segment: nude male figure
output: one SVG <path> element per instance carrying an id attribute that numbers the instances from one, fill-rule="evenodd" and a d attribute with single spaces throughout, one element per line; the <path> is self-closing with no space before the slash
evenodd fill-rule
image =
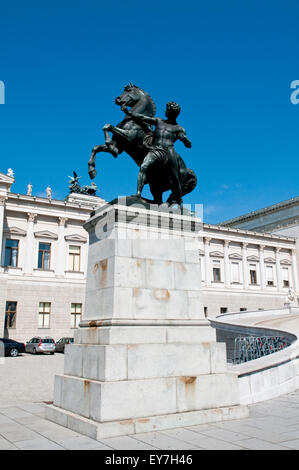
<path id="1" fill-rule="evenodd" d="M 181 140 L 187 148 L 191 148 L 191 143 L 188 139 L 184 128 L 177 124 L 176 119 L 180 112 L 180 106 L 174 102 L 169 102 L 166 106 L 165 119 L 150 117 L 135 113 L 130 112 L 125 105 L 121 109 L 133 119 L 140 122 L 155 125 L 155 130 L 153 136 L 153 141 L 148 153 L 144 159 L 139 171 L 136 196 L 140 197 L 145 184 L 148 172 L 156 166 L 157 168 L 161 165 L 166 165 L 169 171 L 171 183 L 171 187 L 176 203 L 182 208 L 182 191 L 179 176 L 179 168 L 177 159 L 174 148 L 174 144 L 177 140 Z"/>

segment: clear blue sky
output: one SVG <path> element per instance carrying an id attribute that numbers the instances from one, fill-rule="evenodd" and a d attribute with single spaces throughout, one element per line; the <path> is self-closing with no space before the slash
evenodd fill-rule
<path id="1" fill-rule="evenodd" d="M 53 188 L 53 197 L 62 198 L 68 194 L 68 177 L 74 168 L 82 177 L 81 183 L 88 184 L 87 164 L 92 146 L 105 142 L 101 128 L 106 123 L 118 124 L 123 115 L 113 100 L 130 81 L 148 91 L 157 104 L 157 114 L 163 117 L 166 101 L 178 101 L 183 109 L 178 122 L 185 127 L 193 145 L 191 151 L 178 142 L 175 146 L 186 162 L 199 176 L 198 187 L 184 199 L 186 203 L 203 203 L 205 222 L 215 223 L 299 195 L 299 107 L 290 103 L 290 82 L 299 78 L 299 4 L 297 0 L 250 0 L 161 1 L 141 2 L 136 0 L 107 2 L 90 0 L 14 1 L 2 0 L 0 18 L 0 78 L 6 85 L 6 104 L 0 106 L 0 171 L 6 172 L 8 167 L 14 168 L 16 180 L 12 191 L 25 193 L 28 181 L 32 181 L 34 194 L 43 195 L 48 184 Z M 109 201 L 118 195 L 129 195 L 135 192 L 138 167 L 125 153 L 116 160 L 108 154 L 100 154 L 97 160 L 99 195 Z"/>

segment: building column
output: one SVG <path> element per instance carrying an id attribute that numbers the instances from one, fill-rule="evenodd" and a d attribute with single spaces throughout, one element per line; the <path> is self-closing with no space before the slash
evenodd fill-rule
<path id="1" fill-rule="evenodd" d="M 229 288 L 230 286 L 230 271 L 229 252 L 229 245 L 230 241 L 228 240 L 224 240 L 224 262 L 225 280 L 225 287 Z"/>
<path id="2" fill-rule="evenodd" d="M 292 249 L 292 270 L 293 282 L 293 286 L 292 286 L 295 292 L 299 291 L 298 290 L 298 277 L 297 264 L 296 253 L 296 249 Z"/>
<path id="3" fill-rule="evenodd" d="M 33 213 L 29 213 L 27 214 L 28 218 L 27 232 L 26 239 L 26 255 L 24 267 L 24 275 L 32 275 L 33 268 L 33 264 L 34 242 L 34 223 L 37 216 L 38 215 Z"/>
<path id="4" fill-rule="evenodd" d="M 247 289 L 248 287 L 248 275 L 247 256 L 247 249 L 248 243 L 243 242 L 242 245 L 242 256 L 243 274 L 243 283 L 244 289 Z"/>
<path id="5" fill-rule="evenodd" d="M 265 276 L 264 256 L 264 250 L 265 246 L 264 245 L 260 245 L 259 248 L 260 266 L 260 273 L 261 289 L 263 289 L 266 287 Z"/>
<path id="6" fill-rule="evenodd" d="M 211 277 L 210 262 L 209 243 L 211 239 L 212 238 L 205 237 L 204 240 L 205 261 L 205 282 L 206 286 L 210 286 L 211 284 Z"/>
<path id="7" fill-rule="evenodd" d="M 277 290 L 281 291 L 283 286 L 282 285 L 281 268 L 280 262 L 280 258 L 279 254 L 281 249 L 280 247 L 276 247 L 276 266 L 277 284 Z"/>
<path id="8" fill-rule="evenodd" d="M 65 273 L 65 241 L 64 237 L 65 233 L 65 226 L 67 222 L 68 218 L 64 217 L 58 217 L 59 223 L 58 235 L 57 248 L 57 252 L 56 261 L 57 259 L 56 268 L 56 273 L 55 273 L 57 277 L 64 277 Z"/>
<path id="9" fill-rule="evenodd" d="M 5 204 L 5 200 L 8 198 L 5 196 L 0 196 L 0 266 L 2 266 L 2 258 L 3 240 L 3 236 L 4 220 Z M 4 263 L 4 260 L 3 261 Z"/>

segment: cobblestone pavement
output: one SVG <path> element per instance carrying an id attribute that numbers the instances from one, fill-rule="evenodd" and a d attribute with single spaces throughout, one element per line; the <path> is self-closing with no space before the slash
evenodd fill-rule
<path id="1" fill-rule="evenodd" d="M 63 374 L 64 362 L 64 355 L 57 353 L 54 355 L 40 355 L 22 354 L 15 358 L 7 357 L 4 360 L 4 364 L 0 363 L 0 406 L 14 405 L 17 403 L 27 403 L 47 401 L 53 400 L 54 380 L 54 374 Z"/>
<path id="2" fill-rule="evenodd" d="M 30 450 L 79 450 L 83 449 L 106 450 L 219 450 L 284 450 L 299 449 L 299 391 L 274 399 L 250 406 L 250 418 L 206 425 L 201 425 L 141 434 L 103 439 L 99 442 L 48 421 L 44 417 L 44 409 L 46 405 L 42 401 L 52 400 L 52 393 L 54 374 L 63 372 L 63 354 L 54 356 L 34 356 L 24 355 L 18 358 L 8 358 L 4 365 L 0 365 L 1 390 L 0 395 L 0 450 L 15 450 L 19 449 Z M 34 383 L 39 379 L 39 384 Z"/>

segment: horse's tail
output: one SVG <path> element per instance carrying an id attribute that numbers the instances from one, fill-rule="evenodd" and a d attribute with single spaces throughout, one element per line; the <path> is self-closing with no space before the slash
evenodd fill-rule
<path id="1" fill-rule="evenodd" d="M 183 196 L 189 193 L 196 187 L 197 183 L 197 179 L 196 175 L 192 169 L 187 168 L 187 173 L 184 179 L 182 186 L 182 194 Z"/>

